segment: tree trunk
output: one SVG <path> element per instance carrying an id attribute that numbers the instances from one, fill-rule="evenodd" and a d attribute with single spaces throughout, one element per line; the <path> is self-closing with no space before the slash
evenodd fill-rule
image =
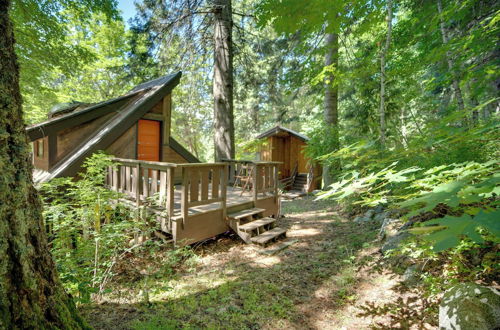
<path id="1" fill-rule="evenodd" d="M 19 88 L 19 71 L 14 51 L 14 43 L 13 28 L 8 15 L 10 0 L 0 0 L 0 174 L 0 299 L 0 329 L 74 329 L 87 328 L 83 321 L 78 315 L 72 300 L 65 292 L 59 280 L 48 248 L 42 216 L 42 207 L 32 182 L 32 171 L 30 151 L 27 141 L 22 113 L 22 103 Z"/>
<path id="2" fill-rule="evenodd" d="M 455 72 L 455 66 L 451 52 L 448 49 L 446 52 L 446 58 L 449 70 L 452 75 L 452 85 L 457 102 L 459 110 L 464 110 L 464 102 L 461 89 L 460 88 L 458 79 Z M 442 5 L 442 0 L 437 0 L 437 4 L 439 15 L 441 35 L 442 35 L 442 41 L 445 46 L 447 45 L 449 41 L 448 32 L 445 26 L 444 21 L 442 16 L 443 12 Z"/>
<path id="3" fill-rule="evenodd" d="M 389 48 L 391 42 L 392 24 L 392 0 L 387 0 L 387 30 L 386 41 L 381 53 L 380 65 L 381 67 L 380 93 L 380 106 L 379 110 L 380 122 L 380 141 L 383 146 L 385 146 L 386 134 L 385 103 L 385 94 L 386 76 L 385 74 L 386 58 Z"/>
<path id="4" fill-rule="evenodd" d="M 233 61 L 232 38 L 232 15 L 231 0 L 214 0 L 214 13 L 215 17 L 214 30 L 214 70 L 213 85 L 214 107 L 214 124 L 215 160 L 219 161 L 224 158 L 231 159 L 235 157 L 234 126 L 233 101 Z"/>
<path id="5" fill-rule="evenodd" d="M 331 147 L 333 151 L 339 148 L 338 137 L 338 83 L 334 82 L 335 78 L 334 73 L 329 73 L 325 78 L 325 89 L 324 112 L 324 118 L 327 129 L 331 131 L 328 133 L 335 137 L 335 145 Z M 325 58 L 325 66 L 333 66 L 336 71 L 338 68 L 338 53 L 339 47 L 338 34 L 334 33 L 326 35 L 325 43 L 327 51 Z M 325 164 L 323 170 L 323 189 L 327 188 L 333 181 L 333 171 L 338 170 L 338 164 Z"/>

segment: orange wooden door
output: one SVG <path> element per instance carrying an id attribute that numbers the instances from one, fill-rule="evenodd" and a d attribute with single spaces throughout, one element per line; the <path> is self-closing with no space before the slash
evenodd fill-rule
<path id="1" fill-rule="evenodd" d="M 160 122 L 152 120 L 139 120 L 138 125 L 137 160 L 160 161 Z"/>

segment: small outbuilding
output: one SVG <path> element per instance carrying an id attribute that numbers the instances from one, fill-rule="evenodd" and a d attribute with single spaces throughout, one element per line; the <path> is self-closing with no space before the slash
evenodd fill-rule
<path id="1" fill-rule="evenodd" d="M 279 175 L 286 189 L 299 190 L 305 192 L 309 192 L 320 188 L 321 182 L 322 168 L 318 163 L 306 156 L 304 149 L 309 141 L 308 137 L 293 130 L 281 126 L 277 126 L 258 135 L 257 139 L 262 140 L 258 153 L 258 158 L 263 161 L 273 161 L 282 162 L 279 169 Z"/>

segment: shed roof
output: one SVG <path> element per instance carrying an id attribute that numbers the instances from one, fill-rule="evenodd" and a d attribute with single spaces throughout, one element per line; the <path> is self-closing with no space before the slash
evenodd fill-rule
<path id="1" fill-rule="evenodd" d="M 283 127 L 278 125 L 260 134 L 255 138 L 260 139 L 279 134 L 281 132 L 286 132 L 296 137 L 305 142 L 306 142 L 310 139 L 308 137 L 302 134 L 288 128 Z"/>
<path id="2" fill-rule="evenodd" d="M 111 118 L 92 134 L 87 137 L 74 151 L 60 161 L 48 172 L 44 172 L 34 178 L 36 182 L 46 181 L 56 177 L 69 176 L 76 174 L 85 159 L 95 152 L 106 148 L 136 122 L 175 87 L 179 83 L 182 73 L 178 72 L 138 85 L 125 95 L 90 106 L 86 108 L 65 114 L 27 128 L 28 135 L 31 141 L 56 133 L 63 129 L 73 127 L 110 113 L 116 113 Z M 169 141 L 175 150 L 182 154 L 190 154 L 183 147 L 175 141 Z M 198 161 L 193 155 L 187 160 L 193 162 Z"/>

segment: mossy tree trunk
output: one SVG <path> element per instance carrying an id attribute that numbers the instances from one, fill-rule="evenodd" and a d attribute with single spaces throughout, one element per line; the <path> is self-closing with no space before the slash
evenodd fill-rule
<path id="1" fill-rule="evenodd" d="M 13 28 L 8 15 L 10 0 L 0 0 L 0 257 L 0 329 L 49 329 L 53 328 L 70 329 L 86 328 L 84 322 L 78 315 L 74 304 L 63 288 L 58 278 L 48 247 L 42 219 L 42 208 L 32 181 L 32 169 L 28 144 L 22 114 L 22 105 L 19 87 L 19 70 L 14 51 L 14 43 Z"/>

